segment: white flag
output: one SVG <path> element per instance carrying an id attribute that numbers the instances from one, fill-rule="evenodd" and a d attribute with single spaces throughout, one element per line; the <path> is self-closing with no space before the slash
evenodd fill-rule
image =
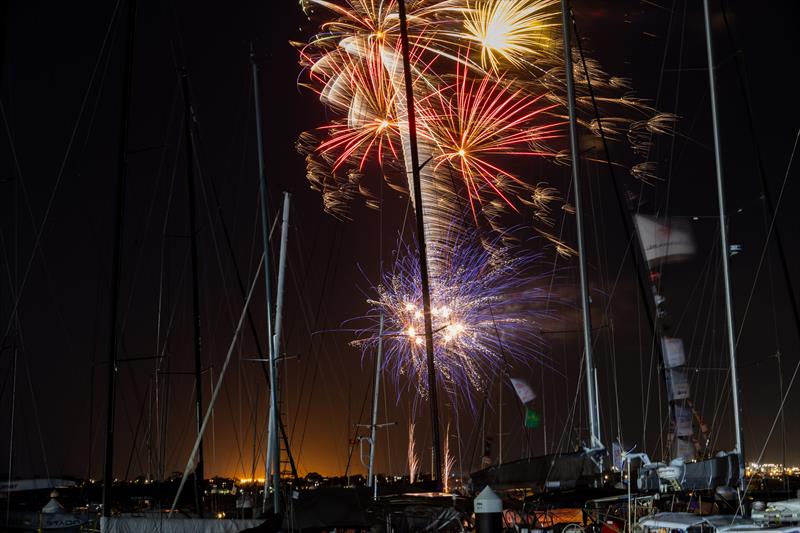
<path id="1" fill-rule="evenodd" d="M 672 368 L 684 365 L 685 363 L 685 357 L 682 339 L 678 338 L 662 337 L 662 344 L 664 363 L 667 368 Z"/>
<path id="2" fill-rule="evenodd" d="M 526 381 L 520 379 L 514 378 L 509 378 L 512 384 L 517 395 L 522 403 L 525 404 L 532 401 L 536 398 L 536 395 L 532 389 Z"/>
<path id="3" fill-rule="evenodd" d="M 623 459 L 623 449 L 620 443 L 615 440 L 612 444 L 612 458 L 613 464 L 617 471 L 622 471 L 624 466 Z"/>
<path id="4" fill-rule="evenodd" d="M 671 401 L 686 399 L 690 398 L 690 391 L 688 375 L 685 369 L 671 369 L 666 371 L 666 382 L 667 386 L 668 400 Z"/>
<path id="5" fill-rule="evenodd" d="M 693 413 L 691 409 L 678 405 L 674 406 L 675 424 L 675 434 L 679 437 L 693 436 Z"/>
<path id="6" fill-rule="evenodd" d="M 684 260 L 694 255 L 696 248 L 689 223 L 684 219 L 663 219 L 637 214 L 635 220 L 640 239 L 646 259 L 651 266 L 665 262 L 672 262 Z"/>
<path id="7" fill-rule="evenodd" d="M 696 450 L 694 444 L 690 439 L 684 438 L 676 438 L 676 458 L 694 459 Z"/>

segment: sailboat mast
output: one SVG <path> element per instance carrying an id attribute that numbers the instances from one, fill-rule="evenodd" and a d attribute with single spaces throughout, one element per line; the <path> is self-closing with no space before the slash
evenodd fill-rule
<path id="1" fill-rule="evenodd" d="M 381 311 L 379 325 L 379 333 L 377 350 L 373 392 L 373 396 L 372 415 L 370 428 L 371 432 L 370 439 L 370 451 L 368 469 L 367 487 L 372 487 L 374 484 L 374 465 L 377 431 L 377 421 L 380 393 L 380 376 L 381 378 L 383 348 L 382 344 L 384 325 L 384 316 Z"/>
<path id="2" fill-rule="evenodd" d="M 111 515 L 111 496 L 113 480 L 114 444 L 116 397 L 117 339 L 118 306 L 121 271 L 121 251 L 124 220 L 125 189 L 127 180 L 129 123 L 135 37 L 136 0 L 128 0 L 128 35 L 126 47 L 126 65 L 123 86 L 120 126 L 120 140 L 118 148 L 118 172 L 115 199 L 115 225 L 112 266 L 107 375 L 107 410 L 105 455 L 103 475 L 102 504 L 102 516 L 108 519 Z"/>
<path id="3" fill-rule="evenodd" d="M 264 267 L 266 320 L 267 328 L 267 346 L 270 369 L 269 375 L 271 392 L 275 390 L 274 374 L 272 364 L 274 360 L 272 337 L 271 294 L 271 257 L 269 243 L 269 214 L 267 181 L 266 177 L 262 135 L 260 101 L 259 97 L 258 68 L 253 52 L 251 48 L 251 64 L 253 81 L 254 101 L 254 111 L 255 115 L 259 181 L 259 194 L 261 217 L 262 241 L 265 257 Z M 271 457 L 268 450 L 265 461 L 265 490 L 262 510 L 266 511 L 269 466 Z M 280 502 L 276 492 L 275 501 Z M 273 512 L 277 513 L 279 508 L 275 507 Z"/>
<path id="4" fill-rule="evenodd" d="M 270 449 L 266 452 L 271 458 L 271 472 L 273 492 L 274 513 L 279 516 L 281 511 L 280 474 L 280 442 L 278 433 L 279 429 L 280 412 L 278 408 L 278 365 L 277 361 L 281 342 L 283 307 L 289 220 L 290 193 L 284 191 L 281 232 L 281 240 L 279 256 L 275 318 L 273 344 L 270 354 L 270 382 L 271 380 L 269 427 L 270 437 L 269 441 Z"/>
<path id="5" fill-rule="evenodd" d="M 578 141 L 573 68 L 570 34 L 570 9 L 567 0 L 561 0 L 562 14 L 565 68 L 567 92 L 567 100 L 569 116 L 569 129 L 572 175 L 576 216 L 576 222 L 583 331 L 586 385 L 591 440 L 590 448 L 603 447 L 600 435 L 599 409 L 597 398 L 591 334 L 591 316 L 586 253 L 585 255 L 583 213 L 580 182 Z"/>
<path id="6" fill-rule="evenodd" d="M 743 436 L 741 423 L 740 388 L 736 360 L 736 345 L 733 312 L 732 292 L 729 261 L 729 248 L 725 205 L 724 182 L 721 155 L 721 147 L 719 127 L 717 98 L 710 16 L 708 0 L 703 2 L 708 69 L 712 119 L 715 161 L 717 193 L 719 212 L 720 244 L 724 286 L 724 294 L 727 336 L 730 361 L 730 373 L 736 444 L 735 451 L 739 459 L 740 484 L 744 478 L 744 466 Z"/>
<path id="7" fill-rule="evenodd" d="M 405 0 L 398 0 L 400 31 L 409 132 L 409 138 L 413 183 L 413 189 L 420 268 L 427 365 L 427 371 L 432 431 L 433 466 L 432 478 L 442 483 L 442 456 L 439 424 L 437 383 L 434 359 L 433 335 L 426 245 L 424 227 L 419 157 L 418 153 L 412 76 L 409 55 L 409 44 L 405 5 Z"/>
<path id="8" fill-rule="evenodd" d="M 189 211 L 190 252 L 192 284 L 192 311 L 194 362 L 196 426 L 198 436 L 200 435 L 203 413 L 202 390 L 202 353 L 199 290 L 196 214 L 196 195 L 195 191 L 193 129 L 194 113 L 191 103 L 187 70 L 181 69 L 181 79 L 184 101 L 184 112 L 187 182 L 187 191 Z M 203 442 L 201 437 L 197 455 L 197 462 L 194 474 L 196 507 L 200 518 L 204 517 L 203 502 L 204 460 Z"/>

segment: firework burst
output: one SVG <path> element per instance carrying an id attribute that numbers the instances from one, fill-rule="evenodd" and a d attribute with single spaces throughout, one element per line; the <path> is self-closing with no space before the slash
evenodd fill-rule
<path id="1" fill-rule="evenodd" d="M 476 2 L 468 2 L 468 8 L 465 14 L 464 35 L 480 47 L 480 62 L 483 68 L 499 71 L 503 62 L 517 68 L 533 65 L 537 60 L 547 56 L 549 60 L 556 49 L 550 30 L 557 26 L 557 12 L 552 9 L 558 0 L 480 0 Z"/>
<path id="2" fill-rule="evenodd" d="M 531 271 L 537 258 L 522 250 L 515 250 L 504 245 L 499 238 L 491 242 L 481 242 L 476 233 L 456 241 L 454 249 L 432 251 L 448 262 L 448 267 L 431 279 L 431 307 L 436 367 L 448 391 L 483 390 L 487 382 L 506 363 L 544 361 L 542 340 L 536 332 L 536 322 L 545 316 L 543 309 L 547 296 L 544 290 L 531 286 Z M 391 376 L 406 375 L 424 393 L 427 389 L 424 328 L 418 257 L 410 247 L 403 247 L 393 273 L 386 274 L 382 284 L 376 290 L 378 297 L 369 302 L 372 306 L 369 317 L 375 319 L 375 326 L 361 330 L 355 344 L 366 354 L 374 349 L 378 341 L 377 316 L 384 315 L 383 347 L 385 364 Z"/>
<path id="3" fill-rule="evenodd" d="M 319 144 L 317 150 L 333 157 L 333 171 L 350 161 L 361 171 L 368 160 L 372 159 L 380 163 L 390 157 L 395 160 L 399 159 L 398 152 L 399 132 L 396 112 L 395 99 L 396 95 L 388 79 L 387 73 L 381 64 L 376 63 L 374 54 L 367 54 L 365 61 L 340 61 L 337 65 L 346 65 L 345 69 L 332 78 L 336 83 L 326 84 L 325 88 L 332 87 L 325 96 L 328 100 L 346 102 L 347 118 L 319 128 L 327 134 L 327 138 Z M 337 54 L 346 55 L 337 50 Z"/>
<path id="4" fill-rule="evenodd" d="M 455 168 L 463 181 L 474 214 L 474 203 L 480 201 L 480 190 L 488 187 L 514 209 L 514 204 L 498 186 L 504 177 L 520 183 L 525 182 L 513 173 L 500 167 L 497 159 L 512 156 L 552 156 L 552 153 L 530 148 L 557 137 L 560 123 L 554 123 L 546 114 L 554 105 L 542 105 L 541 96 L 535 96 L 501 77 L 482 76 L 477 79 L 463 68 L 458 68 L 455 82 L 420 100 L 419 107 L 423 133 L 437 147 L 433 159 L 435 171 L 445 164 L 450 169 Z"/>
<path id="5" fill-rule="evenodd" d="M 420 124 L 418 135 L 420 161 L 433 161 L 422 171 L 423 205 L 414 207 L 422 210 L 426 221 L 426 239 L 442 239 L 454 206 L 460 209 L 464 197 L 475 215 L 483 193 L 499 196 L 513 212 L 521 207 L 500 184 L 504 177 L 506 182 L 532 183 L 530 177 L 514 171 L 520 156 L 542 156 L 557 163 L 565 160 L 564 142 L 556 132 L 565 118 L 564 74 L 557 0 L 415 0 L 407 2 L 411 70 Z M 399 20 L 396 0 L 303 0 L 304 9 L 313 17 L 322 17 L 320 32 L 301 48 L 301 63 L 309 73 L 309 86 L 319 93 L 320 100 L 339 115 L 319 129 L 319 143 L 310 164 L 318 174 L 321 160 L 327 161 L 331 174 L 352 170 L 367 176 L 366 165 L 372 162 L 382 169 L 388 165 L 400 175 L 410 176 L 409 137 L 399 45 Z M 669 132 L 670 120 L 630 94 L 631 80 L 607 74 L 596 60 L 576 56 L 576 100 L 580 125 L 592 133 L 628 142 L 636 155 L 648 154 L 651 134 Z M 554 222 L 546 211 L 538 209 L 534 217 L 549 226 Z M 587 87 L 591 81 L 596 98 L 591 98 Z"/>
<path id="6" fill-rule="evenodd" d="M 421 204 L 412 207 L 422 214 L 430 277 L 436 368 L 450 393 L 480 390 L 505 362 L 542 360 L 542 344 L 533 327 L 546 294 L 531 287 L 531 268 L 536 259 L 507 230 L 510 217 L 522 210 L 545 247 L 562 257 L 574 257 L 577 251 L 561 239 L 557 219 L 574 212 L 567 196 L 530 175 L 532 156 L 553 166 L 571 163 L 561 129 L 566 120 L 565 76 L 557 0 L 407 0 L 410 69 L 416 110 Z M 309 16 L 322 17 L 320 32 L 300 47 L 300 61 L 308 76 L 307 84 L 332 113 L 332 118 L 297 143 L 307 162 L 307 177 L 313 189 L 320 191 L 325 209 L 339 218 L 348 218 L 350 201 L 359 196 L 372 208 L 378 205 L 369 181 L 376 172 L 398 191 L 413 192 L 409 130 L 397 0 L 301 0 Z M 649 182 L 657 180 L 657 168 L 647 160 L 655 134 L 671 134 L 676 117 L 658 113 L 644 101 L 631 95 L 631 80 L 607 74 L 598 62 L 575 52 L 577 122 L 584 132 L 626 143 L 643 163 L 625 165 L 634 177 Z M 378 316 L 386 317 L 385 362 L 395 376 L 406 375 L 416 390 L 426 392 L 427 386 L 419 265 L 415 249 L 402 247 L 392 271 L 384 275 L 368 318 L 374 318 L 375 327 L 361 330 L 357 344 L 365 354 L 376 347 Z M 606 162 L 587 152 L 582 155 L 584 161 Z M 492 229 L 489 243 L 477 228 Z"/>

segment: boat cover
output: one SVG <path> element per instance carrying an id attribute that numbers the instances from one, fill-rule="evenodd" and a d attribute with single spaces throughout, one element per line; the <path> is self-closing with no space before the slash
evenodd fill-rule
<path id="1" fill-rule="evenodd" d="M 492 466 L 470 474 L 472 491 L 477 492 L 487 485 L 495 489 L 522 488 L 529 488 L 538 490 L 557 489 L 569 489 L 577 487 L 588 487 L 597 475 L 597 467 L 588 452 L 581 451 L 567 454 L 554 454 L 523 459 L 515 461 Z"/>
<path id="2" fill-rule="evenodd" d="M 642 518 L 638 523 L 643 527 L 651 530 L 662 529 L 686 531 L 690 528 L 702 526 L 713 529 L 719 533 L 734 531 L 738 533 L 742 533 L 759 529 L 754 525 L 753 521 L 739 516 L 731 515 L 701 515 L 684 512 L 665 512 Z"/>
<path id="3" fill-rule="evenodd" d="M 732 453 L 723 456 L 685 463 L 668 467 L 672 472 L 679 488 L 683 490 L 711 490 L 720 487 L 736 487 L 738 483 L 739 471 L 738 456 Z M 638 488 L 643 491 L 652 491 L 659 492 L 664 481 L 659 478 L 659 469 L 654 466 L 653 468 L 643 467 L 638 470 Z"/>
<path id="4" fill-rule="evenodd" d="M 343 528 L 369 528 L 369 523 L 366 512 L 370 498 L 369 490 L 365 487 L 344 488 L 332 487 L 321 487 L 311 490 L 297 492 L 297 498 L 292 500 L 289 511 L 284 517 L 284 526 L 304 530 Z"/>
<path id="5" fill-rule="evenodd" d="M 265 520 L 245 519 L 181 518 L 151 517 L 123 516 L 125 517 L 102 517 L 100 524 L 100 533 L 195 533 L 199 532 L 208 533 L 238 533 L 244 529 L 256 527 L 262 524 Z"/>
<path id="6" fill-rule="evenodd" d="M 0 494 L 4 495 L 9 492 L 19 492 L 51 489 L 56 488 L 64 488 L 76 486 L 76 481 L 56 478 L 47 478 L 45 479 L 24 479 L 0 482 Z"/>

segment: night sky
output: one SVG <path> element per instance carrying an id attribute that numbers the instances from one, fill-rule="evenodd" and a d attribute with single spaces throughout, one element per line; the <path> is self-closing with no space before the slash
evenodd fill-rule
<path id="1" fill-rule="evenodd" d="M 365 314 L 381 261 L 390 265 L 408 206 L 408 197 L 384 187 L 384 209 L 376 212 L 356 199 L 348 222 L 323 213 L 320 196 L 308 188 L 303 159 L 293 147 L 299 133 L 323 124 L 330 118 L 313 93 L 296 85 L 303 77 L 291 41 L 307 41 L 316 29 L 295 1 L 139 1 L 132 94 L 120 320 L 120 358 L 147 358 L 163 352 L 159 383 L 167 387 L 166 439 L 158 450 L 152 390 L 156 359 L 120 363 L 115 476 L 157 475 L 160 462 L 166 474 L 183 469 L 194 435 L 193 381 L 192 371 L 191 302 L 182 102 L 177 67 L 187 68 L 198 126 L 200 289 L 206 400 L 221 368 L 242 303 L 220 216 L 225 221 L 241 276 L 248 285 L 257 267 L 260 245 L 255 132 L 249 51 L 252 42 L 261 68 L 261 101 L 273 217 L 283 191 L 292 192 L 285 322 L 284 417 L 300 472 L 363 472 L 357 448 L 347 461 L 356 423 L 368 423 L 372 361 L 352 346 L 351 319 Z M 113 203 L 122 83 L 126 3 L 9 1 L 3 29 L 0 159 L 0 324 L 8 333 L 0 353 L 0 473 L 5 477 L 12 443 L 12 475 L 100 477 L 103 451 Z M 674 335 L 683 337 L 695 373 L 692 381 L 695 403 L 713 429 L 715 451 L 733 448 L 727 366 L 711 129 L 701 3 L 686 0 L 573 1 L 584 48 L 612 74 L 631 78 L 637 95 L 680 117 L 677 136 L 660 138 L 654 157 L 664 181 L 645 187 L 620 169 L 620 182 L 640 199 L 642 213 L 692 217 L 699 250 L 691 262 L 665 267 L 662 283 Z M 758 459 L 780 404 L 780 363 L 786 388 L 800 359 L 800 345 L 773 239 L 762 260 L 768 218 L 763 208 L 756 153 L 760 154 L 773 199 L 778 200 L 800 121 L 792 73 L 800 13 L 795 2 L 712 2 L 731 242 L 743 247 L 731 260 L 744 410 L 746 458 Z M 651 362 L 650 337 L 606 167 L 586 165 L 587 226 L 603 436 L 608 444 L 619 432 L 626 444 L 660 458 L 660 430 L 667 418 L 663 386 Z M 575 259 L 557 264 L 558 319 L 541 325 L 553 364 L 515 367 L 511 374 L 531 381 L 546 425 L 525 435 L 520 407 L 509 385 L 503 387 L 504 460 L 572 447 L 587 432 L 583 395 L 576 391 L 581 346 Z M 250 476 L 264 442 L 266 387 L 257 357 L 254 338 L 246 329 L 224 383 L 206 443 L 206 475 Z M 428 414 L 403 378 L 387 380 L 380 420 L 398 422 L 379 434 L 378 471 L 404 473 L 407 424 L 412 415 L 417 421 L 419 449 L 430 449 Z M 442 428 L 449 422 L 464 472 L 479 466 L 480 396 L 472 408 L 453 409 L 443 401 Z M 775 225 L 784 238 L 790 273 L 800 270 L 797 205 L 800 196 L 797 163 L 788 172 Z M 785 404 L 786 461 L 798 463 L 800 388 L 796 383 Z M 568 167 L 530 165 L 529 180 L 567 184 Z M 779 419 L 761 461 L 781 462 L 783 433 Z M 485 433 L 497 437 L 499 388 L 491 388 Z M 736 68 L 738 62 L 751 98 L 755 132 L 750 131 Z M 260 282 L 251 308 L 256 324 L 264 324 L 264 293 Z M 553 253 L 544 253 L 541 272 L 553 271 Z M 572 430 L 563 429 L 577 397 Z M 19 322 L 11 314 L 20 289 Z M 263 457 L 258 457 L 255 475 L 263 475 Z M 721 15 L 723 4 L 728 16 L 729 32 Z"/>

